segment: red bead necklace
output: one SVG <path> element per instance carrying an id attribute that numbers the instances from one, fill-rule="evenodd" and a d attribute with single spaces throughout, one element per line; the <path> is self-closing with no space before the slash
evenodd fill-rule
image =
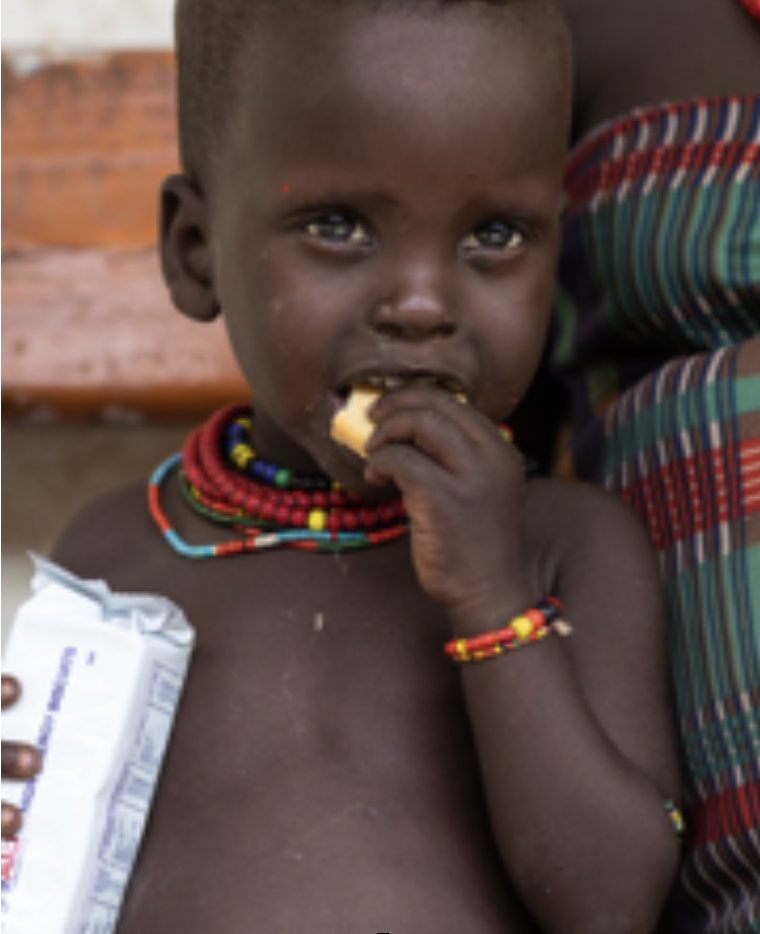
<path id="1" fill-rule="evenodd" d="M 307 490 L 283 488 L 256 480 L 225 461 L 223 452 L 225 436 L 231 424 L 247 412 L 243 407 L 231 406 L 218 412 L 205 424 L 190 434 L 183 449 L 182 471 L 194 495 L 206 508 L 219 509 L 227 514 L 273 524 L 281 528 L 308 529 L 312 531 L 345 532 L 364 532 L 407 522 L 407 515 L 402 499 L 373 504 L 334 486 L 330 489 Z"/>
<path id="2" fill-rule="evenodd" d="M 372 504 L 341 490 L 324 476 L 299 476 L 259 459 L 248 443 L 249 420 L 244 409 L 234 406 L 223 409 L 188 437 L 181 455 L 175 455 L 159 466 L 150 481 L 148 496 L 151 515 L 171 547 L 184 558 L 203 559 L 283 547 L 314 551 L 338 552 L 368 547 L 392 541 L 408 534 L 409 524 L 402 500 Z M 192 545 L 182 540 L 170 524 L 161 506 L 160 489 L 168 474 L 178 466 L 180 470 L 181 489 L 188 503 L 195 512 L 217 523 L 232 527 L 239 535 L 238 540 L 204 545 Z"/>

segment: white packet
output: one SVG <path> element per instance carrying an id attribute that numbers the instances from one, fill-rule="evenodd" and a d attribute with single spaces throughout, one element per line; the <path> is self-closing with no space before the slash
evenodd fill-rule
<path id="1" fill-rule="evenodd" d="M 23 693 L 18 703 L 3 713 L 3 738 L 31 743 L 42 750 L 45 767 L 38 777 L 26 783 L 2 781 L 2 799 L 22 807 L 25 824 L 17 840 L 2 842 L 2 934 L 110 934 L 114 927 L 148 814 L 194 642 L 194 632 L 179 609 L 167 599 L 154 596 L 113 594 L 103 582 L 82 581 L 51 563 L 35 558 L 34 595 L 18 610 L 2 668 L 20 679 Z"/>

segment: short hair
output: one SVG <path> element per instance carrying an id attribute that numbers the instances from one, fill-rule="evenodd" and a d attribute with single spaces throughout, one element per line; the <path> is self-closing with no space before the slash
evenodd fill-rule
<path id="1" fill-rule="evenodd" d="M 238 64 L 245 47 L 255 33 L 255 26 L 263 14 L 299 0 L 176 0 L 175 24 L 178 76 L 178 119 L 180 160 L 183 171 L 203 191 L 209 192 L 217 150 L 226 130 L 226 121 L 236 99 Z M 379 9 L 383 7 L 394 7 L 409 11 L 462 8 L 488 8 L 529 7 L 570 42 L 570 31 L 562 0 L 300 0 L 302 6 L 313 8 L 316 3 Z"/>

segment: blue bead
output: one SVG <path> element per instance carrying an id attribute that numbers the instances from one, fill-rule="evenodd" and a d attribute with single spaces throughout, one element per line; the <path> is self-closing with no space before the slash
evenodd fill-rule
<path id="1" fill-rule="evenodd" d="M 166 461 L 157 468 L 153 475 L 150 482 L 155 485 L 160 485 L 169 472 L 181 461 L 181 454 L 178 453 L 169 457 Z"/>

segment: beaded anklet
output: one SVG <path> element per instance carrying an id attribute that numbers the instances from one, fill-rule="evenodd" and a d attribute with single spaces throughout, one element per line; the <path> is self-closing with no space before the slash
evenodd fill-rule
<path id="1" fill-rule="evenodd" d="M 510 622 L 507 626 L 495 631 L 467 639 L 454 639 L 445 644 L 445 651 L 455 662 L 462 663 L 491 659 L 516 650 L 526 645 L 543 640 L 554 631 L 563 636 L 567 635 L 572 631 L 568 624 L 560 619 L 561 607 L 560 602 L 551 596 L 540 600 L 535 609 L 530 609 Z"/>
<path id="2" fill-rule="evenodd" d="M 245 418 L 245 408 L 233 406 L 221 410 L 188 437 L 181 455 L 176 455 L 159 466 L 150 481 L 148 496 L 151 515 L 172 548 L 183 557 L 201 559 L 250 552 L 284 546 L 313 551 L 339 552 L 372 546 L 395 540 L 409 533 L 407 516 L 402 500 L 372 504 L 341 490 L 325 477 L 300 477 L 258 459 L 246 439 L 251 420 Z M 231 542 L 196 546 L 185 543 L 171 526 L 160 505 L 160 488 L 169 473 L 181 464 L 181 488 L 186 501 L 198 514 L 234 529 L 241 537 Z M 224 451 L 228 451 L 232 464 L 225 462 Z"/>

